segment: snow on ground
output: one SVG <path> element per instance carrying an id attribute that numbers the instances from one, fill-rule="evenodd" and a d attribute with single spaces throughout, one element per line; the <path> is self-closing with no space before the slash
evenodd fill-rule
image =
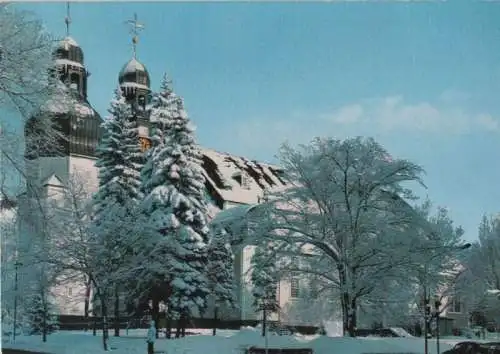
<path id="1" fill-rule="evenodd" d="M 285 336 L 269 335 L 269 348 L 312 348 L 315 354 L 354 354 L 377 353 L 416 353 L 420 354 L 424 352 L 424 340 L 420 338 L 352 338 L 296 335 L 292 336 Z M 189 332 L 201 333 L 198 335 L 191 335 L 181 339 L 169 340 L 161 338 L 155 343 L 155 352 L 174 354 L 241 354 L 245 348 L 252 346 L 265 347 L 265 339 L 260 335 L 260 331 L 250 328 L 244 328 L 238 331 L 230 330 L 217 330 L 217 336 L 211 336 L 211 330 L 190 329 Z M 54 354 L 99 354 L 103 353 L 101 336 L 93 337 L 92 332 L 74 331 L 60 331 L 49 336 L 47 343 L 42 343 L 40 336 L 20 336 L 16 338 L 16 343 L 10 343 L 6 337 L 2 342 L 3 348 L 21 349 Z M 124 329 L 121 333 L 122 337 L 110 337 L 111 354 L 142 354 L 146 352 L 146 330 L 131 330 L 127 333 Z M 441 351 L 448 350 L 456 343 L 465 339 L 457 338 L 455 339 L 442 339 L 440 347 Z M 436 343 L 434 339 L 429 339 L 429 354 L 436 354 Z M 114 331 L 110 331 L 111 336 Z"/>

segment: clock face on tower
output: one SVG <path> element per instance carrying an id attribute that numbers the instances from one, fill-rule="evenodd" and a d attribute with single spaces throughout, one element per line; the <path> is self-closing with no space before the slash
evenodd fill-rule
<path id="1" fill-rule="evenodd" d="M 151 146 L 151 142 L 149 138 L 143 137 L 139 137 L 140 143 L 140 147 L 142 152 L 144 152 L 150 148 Z"/>

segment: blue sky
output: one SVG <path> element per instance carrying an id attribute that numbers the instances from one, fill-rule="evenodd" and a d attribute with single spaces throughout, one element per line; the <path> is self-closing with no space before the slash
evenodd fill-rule
<path id="1" fill-rule="evenodd" d="M 351 3 L 161 3 L 73 3 L 71 34 L 84 50 L 86 67 L 93 74 L 89 79 L 89 101 L 104 116 L 120 69 L 131 57 L 132 53 L 126 21 L 136 12 L 146 28 L 141 35 L 137 58 L 149 68 L 153 89 L 158 87 L 162 75 L 165 71 L 173 78 L 175 91 L 184 97 L 188 113 L 198 128 L 198 139 L 203 146 L 271 162 L 280 144 L 286 140 L 294 144 L 307 142 L 315 136 L 334 136 L 340 138 L 359 135 L 373 135 L 395 156 L 408 158 L 422 165 L 427 170 L 426 183 L 429 189 L 417 191 L 423 196 L 427 194 L 436 204 L 448 207 L 456 222 L 464 226 L 468 240 L 474 238 L 482 214 L 500 212 L 500 9 L 499 3 L 454 1 L 433 3 Z M 51 33 L 64 36 L 65 3 L 24 3 L 17 6 L 38 13 Z"/>

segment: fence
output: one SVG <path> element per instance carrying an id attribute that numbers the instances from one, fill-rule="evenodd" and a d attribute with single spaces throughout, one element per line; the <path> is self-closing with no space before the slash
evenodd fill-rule
<path id="1" fill-rule="evenodd" d="M 71 315 L 58 315 L 59 330 L 91 330 L 94 326 L 98 329 L 102 329 L 103 318 L 99 316 L 90 316 L 90 317 Z M 258 320 L 217 320 L 217 328 L 220 329 L 238 330 L 242 327 L 254 327 L 262 322 Z M 150 326 L 146 316 L 136 317 L 127 317 L 125 316 L 119 319 L 121 329 L 146 329 Z M 193 318 L 188 321 L 187 329 L 209 329 L 213 328 L 214 320 L 209 318 Z M 319 328 L 311 326 L 289 326 L 292 331 L 307 335 L 316 333 Z M 164 314 L 160 314 L 159 323 L 160 328 L 166 327 L 166 320 Z M 114 317 L 107 317 L 108 328 L 113 328 L 115 325 Z M 172 328 L 177 328 L 177 320 L 171 320 Z M 274 322 L 270 321 L 268 325 L 272 326 Z"/>

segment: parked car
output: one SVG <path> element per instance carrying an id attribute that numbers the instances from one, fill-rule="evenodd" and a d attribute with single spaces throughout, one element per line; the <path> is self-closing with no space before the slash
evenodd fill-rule
<path id="1" fill-rule="evenodd" d="M 480 347 L 479 343 L 470 341 L 466 341 L 464 342 L 460 342 L 456 344 L 453 348 L 442 353 L 445 354 L 480 354 Z"/>
<path id="2" fill-rule="evenodd" d="M 470 341 L 466 341 L 464 342 L 460 342 L 456 344 L 453 348 L 442 353 L 443 354 L 500 354 L 500 343 L 496 342 L 485 343 L 481 343 Z"/>

